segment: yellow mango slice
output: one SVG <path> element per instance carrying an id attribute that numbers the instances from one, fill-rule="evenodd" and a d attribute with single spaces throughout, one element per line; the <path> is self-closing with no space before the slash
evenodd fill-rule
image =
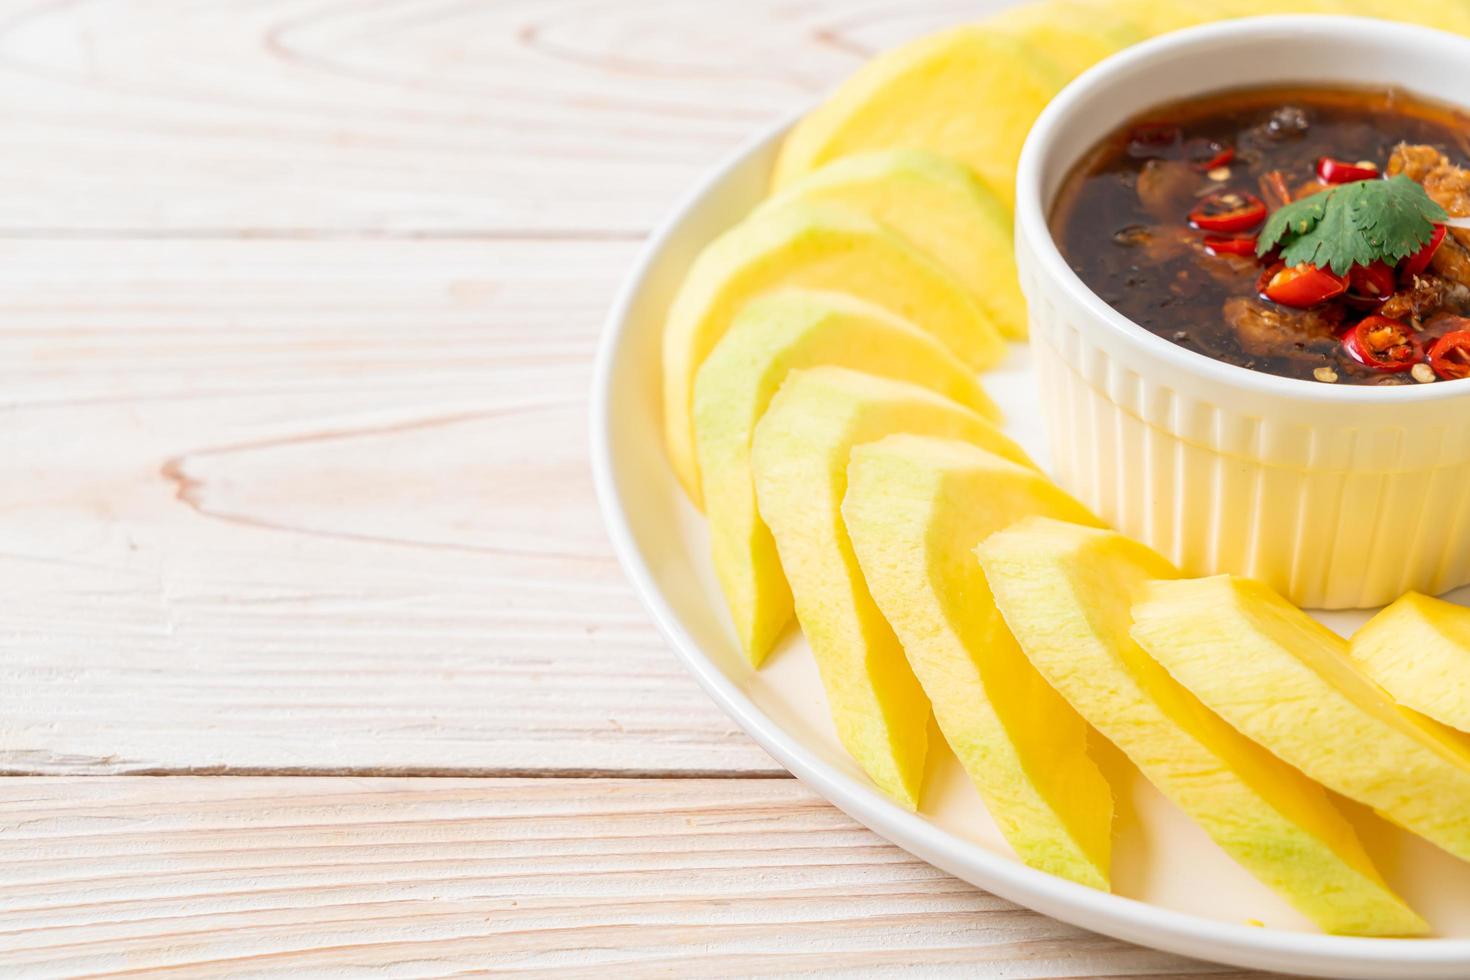
<path id="1" fill-rule="evenodd" d="M 752 663 L 758 667 L 793 614 L 792 597 L 769 530 L 758 515 L 750 456 L 755 427 L 790 370 L 832 363 L 915 383 L 942 394 L 992 420 L 1000 415 L 973 373 L 944 346 L 909 322 L 867 302 L 839 293 L 790 289 L 767 294 L 748 304 L 698 372 L 694 392 L 696 449 L 714 564 L 741 644 Z"/>
<path id="2" fill-rule="evenodd" d="M 950 271 L 969 291 L 993 323 L 1008 337 L 1024 338 L 1027 332 L 1026 306 L 1018 284 L 1010 211 L 963 165 L 922 149 L 879 150 L 842 158 L 798 180 L 761 207 L 780 207 L 797 201 L 834 204 L 857 210 L 892 228 Z"/>
<path id="3" fill-rule="evenodd" d="M 1333 0 L 1336 12 L 1371 17 L 1420 25 L 1462 34 L 1470 34 L 1470 5 L 1460 0 L 1417 0 L 1408 4 L 1402 0 Z"/>
<path id="4" fill-rule="evenodd" d="M 874 600 L 899 639 L 909 663 L 930 700 L 941 732 L 964 766 L 1008 842 L 1025 864 L 1099 889 L 1108 890 L 1113 806 L 1111 788 L 1086 750 L 1087 725 L 1030 665 L 998 614 L 971 548 L 978 542 L 1023 516 L 1039 514 L 1092 522 L 1089 512 L 1039 473 L 964 442 L 923 436 L 896 435 L 853 449 L 842 512 L 858 563 Z"/>
<path id="5" fill-rule="evenodd" d="M 1470 32 L 1470 6 L 1458 0 L 1418 0 L 1408 3 L 1397 0 L 1222 0 L 1211 4 L 1183 2 L 1179 0 L 1079 0 L 1087 4 L 1105 6 L 1114 14 L 1137 24 L 1149 34 L 1157 34 L 1212 21 L 1264 15 L 1309 13 L 1355 15 L 1417 24 L 1460 33 Z"/>
<path id="6" fill-rule="evenodd" d="M 688 273 L 670 309 L 663 336 L 664 417 L 667 453 L 678 477 L 696 504 L 701 503 L 692 418 L 692 391 L 697 371 L 738 313 L 752 299 L 777 287 L 790 286 L 846 292 L 870 301 L 912 321 L 948 346 L 963 362 L 978 370 L 991 366 L 1005 354 L 1005 344 L 998 331 L 955 278 L 897 234 L 865 216 L 847 209 L 797 204 L 759 214 L 725 233 L 703 250 Z"/>
<path id="7" fill-rule="evenodd" d="M 1211 10 L 1210 20 L 1220 20 L 1279 14 L 1300 14 L 1304 13 L 1333 14 L 1343 13 L 1342 4 L 1335 0 L 1219 0 L 1218 5 Z"/>
<path id="8" fill-rule="evenodd" d="M 1461 731 L 1470 732 L 1470 609 L 1412 591 L 1378 613 L 1351 638 L 1349 653 L 1365 674 L 1385 689 L 1396 702 Z"/>
<path id="9" fill-rule="evenodd" d="M 1214 5 L 1186 0 L 1084 0 L 1091 6 L 1104 7 L 1115 15 L 1135 24 L 1149 36 L 1161 34 L 1197 25 L 1222 16 Z"/>
<path id="10" fill-rule="evenodd" d="M 916 808 L 922 783 L 930 706 L 894 634 L 868 592 L 840 513 L 851 447 L 903 431 L 967 440 L 1009 459 L 1030 465 L 1023 451 L 978 413 L 919 386 L 836 367 L 818 367 L 790 372 L 756 429 L 752 455 L 759 511 L 775 539 L 780 560 L 792 590 L 796 615 L 816 658 L 837 732 L 844 746 L 879 788 L 906 807 Z"/>
<path id="11" fill-rule="evenodd" d="M 1462 858 L 1470 860 L 1470 748 L 1454 731 L 1398 706 L 1348 659 L 1348 643 L 1260 583 L 1224 574 L 1210 578 L 1151 583 L 1133 609 L 1133 637 L 1185 687 L 1237 729 L 1326 787 L 1376 809 L 1386 818 Z"/>
<path id="12" fill-rule="evenodd" d="M 1428 927 L 1382 880 L 1352 828 L 1318 785 L 1244 736 L 1203 705 L 1130 638 L 1131 604 L 1154 580 L 1175 578 L 1177 571 L 1157 553 L 1116 533 L 1033 517 L 989 538 L 975 550 L 997 605 L 1031 663 L 1090 724 L 1121 749 L 1165 796 L 1182 809 L 1231 857 L 1329 933 L 1367 935 L 1419 935 Z"/>
<path id="13" fill-rule="evenodd" d="M 1109 6 L 1077 0 L 1046 0 L 1038 3 L 1027 3 L 995 15 L 983 22 L 984 26 L 1016 38 L 1046 57 L 1069 75 L 1079 74 L 1097 62 L 1149 36 L 1145 30 Z"/>
<path id="14" fill-rule="evenodd" d="M 1263 15 L 1301 13 L 1344 13 L 1338 0 L 1218 0 L 1212 3 L 1201 3 L 1190 0 L 1078 0 L 1088 5 L 1105 7 L 1112 14 L 1138 26 L 1147 35 L 1152 36 L 1216 21 Z"/>
<path id="15" fill-rule="evenodd" d="M 773 189 L 782 190 L 801 176 L 843 156 L 867 150 L 908 147 L 922 148 L 956 159 L 973 169 L 1009 208 L 1014 202 L 1015 169 L 1024 140 L 1039 112 L 1071 76 L 1017 38 L 982 26 L 966 25 L 920 38 L 874 58 L 843 83 L 830 98 L 796 125 L 781 148 L 773 176 Z"/>

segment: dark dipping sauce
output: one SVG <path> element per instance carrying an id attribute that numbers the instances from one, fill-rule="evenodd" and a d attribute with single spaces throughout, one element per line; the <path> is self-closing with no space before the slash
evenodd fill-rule
<path id="1" fill-rule="evenodd" d="M 1320 87 L 1271 87 L 1236 90 L 1155 108 L 1120 127 L 1091 150 L 1070 172 L 1051 214 L 1051 230 L 1067 262 L 1095 293 L 1135 324 L 1180 346 L 1233 365 L 1287 377 L 1333 383 L 1412 384 L 1470 376 L 1470 329 L 1470 232 L 1450 227 L 1439 245 L 1361 276 L 1359 267 L 1339 278 L 1352 289 L 1317 303 L 1280 304 L 1265 296 L 1276 254 L 1257 259 L 1253 246 L 1266 214 L 1353 177 L 1358 163 L 1374 165 L 1367 177 L 1403 173 L 1423 186 L 1431 200 L 1451 216 L 1470 215 L 1470 152 L 1470 115 L 1399 91 Z M 1207 230 L 1189 219 L 1215 193 L 1253 208 L 1263 217 L 1241 229 Z M 1361 346 L 1381 323 L 1369 317 L 1389 318 L 1403 343 L 1389 350 L 1381 329 L 1374 336 L 1381 345 L 1365 358 Z M 1322 157 L 1354 165 L 1330 182 L 1320 177 Z M 1348 337 L 1362 323 L 1361 337 Z"/>

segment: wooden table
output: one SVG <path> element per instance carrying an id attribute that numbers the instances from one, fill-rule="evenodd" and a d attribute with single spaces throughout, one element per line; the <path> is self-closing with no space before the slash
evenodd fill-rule
<path id="1" fill-rule="evenodd" d="M 809 99 L 877 47 L 980 11 L 977 2 L 639 0 L 13 0 L 0 9 L 0 407 L 0 503 L 0 768 L 0 970 L 5 976 L 146 972 L 191 976 L 341 973 L 418 976 L 488 967 L 558 976 L 945 973 L 1007 977 L 1166 976 L 1218 971 L 1064 927 L 951 879 L 862 830 L 789 777 L 709 703 L 668 652 L 623 580 L 598 523 L 587 466 L 586 392 L 601 316 L 646 232 L 687 185 L 737 143 Z"/>

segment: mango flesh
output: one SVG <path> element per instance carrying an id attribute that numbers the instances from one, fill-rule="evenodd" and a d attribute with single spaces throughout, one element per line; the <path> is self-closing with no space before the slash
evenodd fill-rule
<path id="1" fill-rule="evenodd" d="M 968 165 L 1010 208 L 1013 204 L 1016 166 L 1024 139 L 1039 113 L 1071 76 L 1036 50 L 1006 33 L 968 24 L 927 36 L 879 55 L 853 74 L 822 104 L 794 127 L 780 150 L 773 177 L 773 190 L 783 190 L 798 178 L 838 158 L 863 151 L 907 147 L 926 149 Z"/>
<path id="2" fill-rule="evenodd" d="M 1260 583 L 1223 574 L 1212 578 L 1151 583 L 1134 609 L 1133 637 L 1185 687 L 1238 730 L 1328 788 L 1376 809 L 1386 818 L 1464 859 L 1470 859 L 1470 748 L 1455 732 L 1397 705 L 1348 658 L 1348 643 Z"/>
<path id="3" fill-rule="evenodd" d="M 1397 0 L 1224 0 L 1211 4 L 1194 3 L 1181 0 L 1079 0 L 1093 6 L 1105 6 L 1114 14 L 1137 24 L 1150 34 L 1158 34 L 1212 21 L 1261 15 L 1306 13 L 1356 15 L 1417 24 L 1462 33 L 1470 32 L 1470 6 L 1459 0 L 1417 0 L 1408 4 Z"/>
<path id="4" fill-rule="evenodd" d="M 1332 5 L 1340 13 L 1374 17 L 1420 25 L 1463 34 L 1470 34 L 1470 5 L 1461 0 L 1421 0 L 1408 4 L 1400 0 L 1335 0 Z"/>
<path id="5" fill-rule="evenodd" d="M 908 662 L 932 704 L 938 727 L 964 766 L 1008 842 L 1025 864 L 1099 889 L 1108 890 L 1113 804 L 1110 786 L 1087 753 L 1087 725 L 1029 664 L 998 614 L 972 550 L 975 544 L 1021 517 L 1035 513 L 1092 522 L 1091 514 L 1039 473 L 964 442 L 913 435 L 896 435 L 853 449 L 842 512 L 858 563 L 871 594 L 901 643 Z"/>
<path id="6" fill-rule="evenodd" d="M 1097 62 L 1149 36 L 1144 29 L 1107 6 L 1082 0 L 1044 0 L 1044 2 L 1023 4 L 995 15 L 983 22 L 985 27 L 1016 38 L 1029 47 L 1040 52 L 1069 75 L 1079 74 Z"/>
<path id="7" fill-rule="evenodd" d="M 755 426 L 790 370 L 826 364 L 845 366 L 922 385 L 996 421 L 1000 415 L 973 373 L 946 348 L 909 322 L 871 304 L 840 293 L 788 289 L 763 296 L 746 307 L 697 373 L 694 396 L 697 459 L 711 537 L 712 558 L 742 647 L 753 664 L 758 667 L 792 616 L 792 597 L 769 530 L 758 515 L 750 457 Z"/>
<path id="8" fill-rule="evenodd" d="M 978 25 L 967 25 L 929 35 L 884 53 L 862 67 L 791 131 L 777 161 L 772 184 L 776 191 L 833 160 L 866 150 L 920 146 L 968 164 L 1009 206 L 1014 204 L 1014 176 L 1020 149 L 1029 128 L 1048 100 L 1072 77 L 1102 58 L 1144 38 L 1217 20 L 1281 13 L 1337 13 L 1373 16 L 1470 34 L 1470 7 L 1456 0 L 1405 3 L 1395 0 L 1224 0 L 1211 4 L 1177 0 L 1056 0 L 1003 12 Z"/>
<path id="9" fill-rule="evenodd" d="M 1006 337 L 1021 339 L 1027 335 L 1026 306 L 1018 285 L 1010 212 L 964 165 L 921 149 L 879 150 L 843 158 L 805 176 L 768 201 L 762 208 L 780 207 L 797 201 L 844 206 L 861 212 L 890 227 L 951 272 L 966 287 L 987 315 Z"/>
<path id="10" fill-rule="evenodd" d="M 958 280 L 895 233 L 859 213 L 839 208 L 795 204 L 756 215 L 719 237 L 701 252 L 682 284 L 670 310 L 663 335 L 664 419 L 667 451 L 676 474 L 696 504 L 701 501 L 692 418 L 693 386 L 698 369 L 747 302 L 778 287 L 799 287 L 847 292 L 883 307 L 911 321 L 940 340 L 974 370 L 990 367 L 1004 355 L 1005 345 L 1000 335 Z"/>
<path id="11" fill-rule="evenodd" d="M 1225 0 L 1220 12 L 1221 16 L 1236 17 L 1267 15 L 1275 13 L 1314 13 L 1362 16 L 1409 23 L 1462 33 L 1470 29 L 1470 6 L 1459 0 L 1417 0 L 1407 3 L 1402 0 L 1287 0 L 1283 3 L 1274 3 L 1270 0 Z"/>
<path id="12" fill-rule="evenodd" d="M 1023 451 L 978 413 L 919 386 L 836 367 L 818 367 L 790 372 L 756 429 L 752 455 L 759 513 L 771 531 L 793 595 L 796 615 L 815 657 L 838 735 L 844 746 L 880 789 L 911 810 L 918 805 L 926 753 L 930 706 L 892 630 L 872 599 L 859 567 L 841 515 L 851 448 L 903 431 L 966 440 L 1016 462 L 1030 465 Z"/>
<path id="13" fill-rule="evenodd" d="M 1138 25 L 1147 35 L 1152 36 L 1186 28 L 1223 16 L 1216 7 L 1193 0 L 1086 0 L 1089 6 L 1103 7 L 1118 16 Z"/>
<path id="14" fill-rule="evenodd" d="M 1185 0 L 1080 0 L 1088 5 L 1104 7 L 1116 16 L 1138 25 L 1149 37 L 1216 21 L 1261 15 L 1303 13 L 1346 13 L 1335 0 L 1218 0 L 1209 4 Z"/>
<path id="15" fill-rule="evenodd" d="M 1470 609 L 1411 591 L 1379 613 L 1352 636 L 1348 653 L 1366 675 L 1382 687 L 1397 703 L 1464 732 L 1470 732 Z"/>
<path id="16" fill-rule="evenodd" d="M 1218 0 L 1219 4 L 1207 19 L 1212 20 L 1234 19 L 1275 14 L 1291 14 L 1312 13 L 1327 14 L 1344 13 L 1343 4 L 1334 0 L 1254 0 Z"/>
<path id="17" fill-rule="evenodd" d="M 1194 820 L 1227 854 L 1329 933 L 1365 935 L 1420 935 L 1428 927 L 1382 880 L 1352 828 L 1318 785 L 1241 734 L 1180 685 L 1130 637 L 1131 604 L 1157 580 L 1174 578 L 1178 572 L 1156 552 L 1117 533 L 1035 517 L 988 538 L 975 550 L 997 605 L 1030 662 L 1088 722 L 1126 754 L 1165 796 Z"/>

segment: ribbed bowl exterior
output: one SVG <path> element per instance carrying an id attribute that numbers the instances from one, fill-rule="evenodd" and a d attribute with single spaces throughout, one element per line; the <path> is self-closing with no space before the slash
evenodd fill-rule
<path id="1" fill-rule="evenodd" d="M 1119 54 L 1083 74 L 1054 98 L 1030 130 L 1017 172 L 1017 255 L 1028 300 L 1049 432 L 1060 482 L 1119 529 L 1157 548 L 1192 575 L 1230 571 L 1264 580 L 1303 606 L 1318 608 L 1370 607 L 1392 601 L 1409 588 L 1437 594 L 1470 581 L 1470 380 L 1389 389 L 1290 381 L 1224 365 L 1153 336 L 1113 311 L 1079 281 L 1052 241 L 1047 219 L 1071 168 L 1101 137 L 1150 107 L 1241 85 L 1294 84 L 1310 80 L 1399 88 L 1470 106 L 1469 46 L 1464 38 L 1400 25 L 1339 18 L 1264 18 L 1169 36 Z"/>
<path id="2" fill-rule="evenodd" d="M 1116 528 L 1152 546 L 1193 576 L 1229 572 L 1260 579 L 1307 608 L 1360 608 L 1386 604 L 1410 589 L 1436 594 L 1470 582 L 1470 396 L 1457 400 L 1346 402 L 1323 397 L 1308 383 L 1292 386 L 1302 394 L 1260 391 L 1243 375 L 1240 386 L 1180 369 L 1177 357 L 1165 359 L 1143 345 L 1123 338 L 1071 294 L 1041 280 L 1034 254 L 1023 238 L 1017 244 L 1047 429 L 1059 483 Z"/>

